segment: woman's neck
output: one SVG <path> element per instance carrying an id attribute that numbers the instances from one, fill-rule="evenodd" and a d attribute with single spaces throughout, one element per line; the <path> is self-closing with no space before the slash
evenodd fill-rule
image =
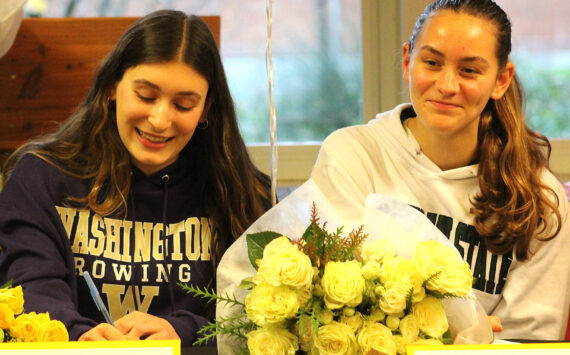
<path id="1" fill-rule="evenodd" d="M 448 135 L 439 135 L 427 130 L 417 118 L 411 118 L 405 121 L 408 128 L 414 136 L 420 146 L 422 152 L 442 170 L 448 170 L 469 165 L 475 160 L 477 152 L 477 133 L 473 134 L 470 130 Z"/>

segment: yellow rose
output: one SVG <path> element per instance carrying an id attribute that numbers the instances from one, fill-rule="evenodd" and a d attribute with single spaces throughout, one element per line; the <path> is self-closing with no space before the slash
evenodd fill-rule
<path id="1" fill-rule="evenodd" d="M 37 341 L 42 342 L 68 341 L 69 341 L 69 336 L 66 328 L 64 324 L 57 320 L 48 320 L 50 321 L 40 323 L 37 332 Z"/>
<path id="2" fill-rule="evenodd" d="M 403 335 L 398 334 L 394 335 L 393 334 L 394 341 L 396 345 L 397 353 L 397 354 L 402 355 L 407 355 L 407 346 L 411 344 L 415 339 L 415 338 L 411 340 L 402 336 Z"/>
<path id="3" fill-rule="evenodd" d="M 17 315 L 23 312 L 24 301 L 22 287 L 20 286 L 15 286 L 17 287 L 0 289 L 0 303 L 6 304 L 11 308 L 15 315 Z"/>
<path id="4" fill-rule="evenodd" d="M 386 317 L 386 321 L 385 323 L 387 327 L 391 330 L 397 330 L 399 327 L 400 322 L 400 318 L 395 316 L 390 315 Z"/>
<path id="5" fill-rule="evenodd" d="M 401 331 L 402 336 L 408 339 L 415 339 L 419 334 L 419 327 L 417 322 L 413 314 L 409 314 L 402 318 L 399 325 L 400 333 Z"/>
<path id="6" fill-rule="evenodd" d="M 448 323 L 441 299 L 430 296 L 426 296 L 423 300 L 412 306 L 412 313 L 417 322 L 419 329 L 432 338 L 441 338 L 448 328 Z"/>
<path id="7" fill-rule="evenodd" d="M 404 311 L 406 307 L 406 298 L 408 293 L 410 289 L 409 284 L 404 282 L 405 283 L 393 283 L 386 285 L 386 288 L 382 290 L 380 295 L 378 304 L 383 312 L 389 315 L 395 315 L 400 313 Z"/>
<path id="8" fill-rule="evenodd" d="M 342 310 L 342 315 L 349 317 L 354 315 L 356 312 L 355 308 L 349 307 L 344 307 Z"/>
<path id="9" fill-rule="evenodd" d="M 412 261 L 400 256 L 390 258 L 386 259 L 382 266 L 380 273 L 380 279 L 383 284 L 400 283 L 404 283 L 408 285 L 404 286 L 409 290 L 413 288 L 413 295 L 412 300 L 414 303 L 420 301 L 425 295 L 425 290 L 423 286 L 424 278 L 422 273 L 418 271 L 416 264 Z"/>
<path id="10" fill-rule="evenodd" d="M 375 308 L 369 313 L 371 314 L 367 317 L 370 321 L 379 322 L 385 319 L 386 318 L 386 314 L 380 309 L 379 308 Z"/>
<path id="11" fill-rule="evenodd" d="M 414 251 L 413 259 L 417 266 L 424 280 L 431 278 L 426 285 L 426 289 L 438 292 L 442 294 L 449 294 L 461 297 L 465 297 L 472 288 L 473 278 L 468 264 L 461 259 L 454 248 L 442 244 L 432 240 L 418 243 Z"/>
<path id="12" fill-rule="evenodd" d="M 274 327 L 268 328 L 260 328 L 246 334 L 248 348 L 251 355 L 265 355 L 263 354 L 271 355 L 275 354 L 294 355 L 299 348 L 297 337 L 284 328 Z"/>
<path id="13" fill-rule="evenodd" d="M 44 312 L 46 313 L 40 313 L 36 314 L 36 319 L 37 317 L 38 322 L 43 323 L 51 321 L 51 319 L 48 312 Z"/>
<path id="14" fill-rule="evenodd" d="M 318 297 L 322 297 L 324 296 L 324 292 L 322 287 L 320 283 L 321 282 L 317 283 L 316 283 L 313 288 L 313 295 L 317 296 Z"/>
<path id="15" fill-rule="evenodd" d="M 1 303 L 0 304 L 0 329 L 9 329 L 11 325 L 14 321 L 14 313 L 12 309 L 7 304 Z"/>
<path id="16" fill-rule="evenodd" d="M 27 342 L 32 342 L 36 341 L 37 337 L 37 330 L 40 324 L 40 319 L 34 311 L 29 313 L 24 313 L 16 317 L 14 321 L 10 327 L 9 331 L 12 337 L 20 339 Z"/>
<path id="17" fill-rule="evenodd" d="M 354 260 L 345 262 L 328 262 L 325 266 L 325 271 L 321 283 L 324 293 L 324 298 L 326 306 L 331 309 L 338 309 L 345 306 L 355 307 L 362 302 L 362 297 L 365 285 L 365 281 L 362 276 L 360 263 Z"/>
<path id="18" fill-rule="evenodd" d="M 317 338 L 315 341 L 315 345 L 320 355 L 355 355 L 358 353 L 358 349 L 354 333 L 348 325 L 336 322 L 332 322 L 332 323 L 319 327 Z"/>
<path id="19" fill-rule="evenodd" d="M 419 338 L 415 338 L 417 339 L 410 344 L 408 345 L 422 345 L 435 346 L 439 346 L 444 345 L 439 339 L 435 339 L 431 338 L 429 339 Z"/>
<path id="20" fill-rule="evenodd" d="M 261 284 L 254 287 L 245 299 L 246 314 L 254 323 L 260 326 L 266 326 L 278 324 L 289 318 L 294 317 L 299 308 L 298 297 L 296 291 L 284 285 L 278 286 L 273 286 L 265 284 Z"/>
<path id="21" fill-rule="evenodd" d="M 334 318 L 334 313 L 330 310 L 326 308 L 321 312 L 320 317 L 320 322 L 323 324 L 328 324 L 332 322 Z"/>
<path id="22" fill-rule="evenodd" d="M 382 354 L 395 355 L 397 348 L 391 330 L 383 324 L 374 322 L 365 322 L 357 336 L 357 342 L 363 354 L 366 354 L 373 350 L 380 352 Z"/>
<path id="23" fill-rule="evenodd" d="M 375 261 L 381 264 L 386 257 L 391 257 L 395 255 L 395 248 L 393 244 L 389 241 L 385 239 L 381 239 L 364 244 L 362 248 L 361 255 L 363 261 L 367 262 L 371 261 Z"/>
<path id="24" fill-rule="evenodd" d="M 375 261 L 368 261 L 362 268 L 362 274 L 365 280 L 373 281 L 379 278 L 380 276 L 381 268 L 379 263 Z"/>
<path id="25" fill-rule="evenodd" d="M 363 323 L 363 317 L 361 313 L 357 312 L 350 316 L 344 315 L 343 315 L 339 318 L 339 322 L 347 325 L 352 329 L 354 333 L 356 333 Z"/>
<path id="26" fill-rule="evenodd" d="M 304 305 L 312 298 L 314 285 L 310 284 L 309 285 L 295 290 L 297 292 L 299 305 L 301 307 Z"/>
<path id="27" fill-rule="evenodd" d="M 263 253 L 263 257 L 260 262 L 257 274 L 253 277 L 256 284 L 265 283 L 275 286 L 286 285 L 297 288 L 305 288 L 311 285 L 314 271 L 309 257 L 292 244 L 287 237 L 283 236 L 273 240 L 265 246 Z"/>

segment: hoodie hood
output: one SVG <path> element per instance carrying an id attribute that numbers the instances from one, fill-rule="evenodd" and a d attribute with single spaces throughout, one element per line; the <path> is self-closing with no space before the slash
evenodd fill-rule
<path id="1" fill-rule="evenodd" d="M 201 203 L 205 188 L 205 180 L 202 173 L 199 169 L 197 162 L 199 158 L 189 152 L 184 152 L 177 161 L 157 172 L 149 175 L 145 174 L 139 169 L 132 165 L 131 197 L 128 203 L 128 219 L 142 219 L 154 222 L 167 223 L 176 222 L 185 217 L 189 209 L 195 213 L 202 213 L 203 207 Z M 162 206 L 166 187 L 167 211 L 167 221 L 162 221 Z M 130 205 L 134 202 L 134 206 Z"/>
<path id="2" fill-rule="evenodd" d="M 397 106 L 394 110 L 378 114 L 375 119 L 370 121 L 369 125 L 373 126 L 376 133 L 381 136 L 383 141 L 391 146 L 392 154 L 397 154 L 408 165 L 409 169 L 415 170 L 418 174 L 423 176 L 451 180 L 471 179 L 477 176 L 478 164 L 475 164 L 448 170 L 442 170 L 422 152 L 419 144 L 413 135 L 405 126 L 405 120 L 412 117 L 416 117 L 411 104 L 408 103 Z"/>

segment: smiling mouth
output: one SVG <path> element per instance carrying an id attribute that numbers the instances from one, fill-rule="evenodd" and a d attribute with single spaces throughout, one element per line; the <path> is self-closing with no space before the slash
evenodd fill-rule
<path id="1" fill-rule="evenodd" d="M 456 104 L 442 101 L 434 100 L 430 100 L 431 104 L 438 108 L 449 109 L 455 108 L 459 108 L 461 106 Z"/>
<path id="2" fill-rule="evenodd" d="M 164 143 L 172 139 L 172 137 L 163 137 L 153 136 L 145 133 L 138 129 L 136 129 L 137 133 L 143 138 L 153 143 Z"/>

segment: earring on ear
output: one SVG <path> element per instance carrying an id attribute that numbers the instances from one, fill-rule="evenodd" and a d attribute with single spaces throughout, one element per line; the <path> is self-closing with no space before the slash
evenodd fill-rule
<path id="1" fill-rule="evenodd" d="M 197 125 L 197 128 L 201 130 L 204 130 L 208 128 L 208 119 L 206 119 L 206 120 L 202 122 L 203 121 L 199 121 Z"/>

